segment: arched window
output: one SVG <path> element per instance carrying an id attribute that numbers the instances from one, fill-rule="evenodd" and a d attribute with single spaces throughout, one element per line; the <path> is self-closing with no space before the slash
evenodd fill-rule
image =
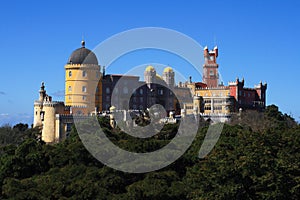
<path id="1" fill-rule="evenodd" d="M 68 89 L 69 92 L 73 91 L 72 90 L 72 86 L 69 86 Z"/>
<path id="2" fill-rule="evenodd" d="M 69 71 L 69 77 L 72 77 L 72 71 Z"/>
<path id="3" fill-rule="evenodd" d="M 106 89 L 106 93 L 109 94 L 110 92 L 110 88 L 108 86 Z"/>

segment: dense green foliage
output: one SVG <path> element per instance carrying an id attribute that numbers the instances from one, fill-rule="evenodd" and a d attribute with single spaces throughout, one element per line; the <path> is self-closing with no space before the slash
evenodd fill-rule
<path id="1" fill-rule="evenodd" d="M 39 129 L 29 129 L 27 125 L 19 124 L 13 127 L 5 126 L 0 128 L 0 199 L 174 199 L 294 199 L 300 199 L 300 127 L 290 116 L 282 114 L 275 105 L 268 107 L 264 114 L 258 114 L 253 118 L 253 112 L 250 119 L 246 114 L 232 124 L 226 124 L 219 140 L 212 152 L 202 159 L 197 158 L 198 153 L 208 128 L 207 124 L 201 125 L 195 140 L 192 145 L 182 157 L 167 167 L 158 171 L 141 174 L 133 174 L 120 172 L 105 166 L 90 155 L 83 145 L 74 127 L 67 140 L 57 144 L 47 145 L 38 139 Z M 125 149 L 138 152 L 150 152 L 163 146 L 176 134 L 178 124 L 165 126 L 162 132 L 155 137 L 141 141 L 117 130 L 110 128 L 107 120 L 101 117 L 100 122 L 104 128 L 107 135 L 114 143 Z M 253 119 L 260 119 L 260 127 Z"/>

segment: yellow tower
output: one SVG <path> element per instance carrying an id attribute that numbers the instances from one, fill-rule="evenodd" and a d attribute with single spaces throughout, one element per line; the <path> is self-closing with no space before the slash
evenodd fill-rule
<path id="1" fill-rule="evenodd" d="M 85 47 L 85 43 L 83 40 L 81 43 L 82 47 L 75 50 L 71 55 L 68 62 L 65 66 L 65 102 L 66 106 L 71 106 L 73 109 L 73 114 L 88 114 L 95 110 L 95 108 L 98 110 L 102 110 L 102 87 L 100 79 L 101 79 L 100 66 L 97 59 L 96 55 L 90 50 Z"/>

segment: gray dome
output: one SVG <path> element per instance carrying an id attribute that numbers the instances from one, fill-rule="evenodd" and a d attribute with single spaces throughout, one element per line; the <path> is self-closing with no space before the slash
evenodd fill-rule
<path id="1" fill-rule="evenodd" d="M 68 60 L 68 64 L 93 64 L 98 65 L 98 61 L 96 55 L 90 50 L 86 48 L 85 47 L 85 43 L 86 42 L 82 41 L 82 47 L 75 50 L 71 55 Z"/>

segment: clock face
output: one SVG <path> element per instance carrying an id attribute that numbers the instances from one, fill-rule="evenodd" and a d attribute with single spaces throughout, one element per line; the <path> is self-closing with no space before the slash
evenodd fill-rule
<path id="1" fill-rule="evenodd" d="M 210 60 L 214 61 L 212 60 L 214 60 L 214 56 L 210 56 Z"/>

